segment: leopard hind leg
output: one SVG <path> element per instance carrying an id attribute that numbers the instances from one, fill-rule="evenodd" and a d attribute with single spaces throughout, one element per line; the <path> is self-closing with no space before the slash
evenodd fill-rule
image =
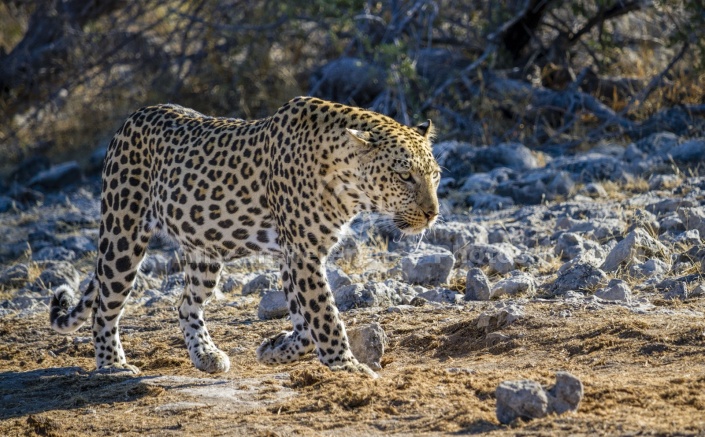
<path id="1" fill-rule="evenodd" d="M 97 369 L 102 373 L 124 372 L 139 373 L 138 368 L 127 363 L 120 338 L 119 323 L 124 307 L 131 292 L 136 275 L 151 235 L 150 226 L 139 224 L 126 216 L 111 220 L 109 213 L 104 221 L 116 223 L 118 219 L 123 226 L 122 232 L 111 231 L 102 225 L 99 247 L 99 257 L 97 262 L 96 275 L 99 286 L 92 325 Z M 131 224 L 133 228 L 128 228 L 125 224 Z"/>
<path id="2" fill-rule="evenodd" d="M 204 314 L 204 307 L 212 297 L 214 288 L 217 286 L 222 268 L 222 263 L 210 260 L 201 260 L 191 257 L 185 265 L 185 287 L 179 302 L 179 322 L 192 363 L 200 370 L 210 373 L 228 372 L 230 365 L 229 356 L 217 348 L 211 338 L 205 323 Z"/>

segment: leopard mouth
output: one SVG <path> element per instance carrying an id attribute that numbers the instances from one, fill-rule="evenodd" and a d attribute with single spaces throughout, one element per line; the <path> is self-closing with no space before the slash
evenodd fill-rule
<path id="1" fill-rule="evenodd" d="M 398 230 L 407 235 L 415 235 L 423 232 L 431 227 L 435 222 L 435 218 L 431 220 L 427 220 L 423 218 L 419 218 L 415 217 L 411 220 L 410 219 L 398 214 L 392 216 L 392 221 Z"/>

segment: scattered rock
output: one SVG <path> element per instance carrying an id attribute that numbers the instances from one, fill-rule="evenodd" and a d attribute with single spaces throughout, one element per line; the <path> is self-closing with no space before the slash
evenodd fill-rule
<path id="1" fill-rule="evenodd" d="M 486 347 L 490 348 L 499 344 L 507 342 L 511 340 L 511 337 L 507 335 L 500 332 L 494 332 L 488 333 L 485 337 L 485 343 Z"/>
<path id="2" fill-rule="evenodd" d="M 680 232 L 685 231 L 685 226 L 681 219 L 675 213 L 671 213 L 662 217 L 659 222 L 659 229 L 663 232 Z"/>
<path id="3" fill-rule="evenodd" d="M 519 143 L 501 143 L 493 146 L 477 148 L 472 164 L 479 171 L 487 171 L 499 167 L 505 167 L 515 171 L 521 171 L 538 168 L 539 166 L 536 158 L 529 148 Z"/>
<path id="4" fill-rule="evenodd" d="M 560 267 L 557 278 L 552 282 L 546 285 L 546 291 L 552 295 L 562 295 L 570 291 L 576 291 L 589 292 L 593 291 L 603 284 L 607 282 L 607 275 L 602 270 L 587 262 L 579 258 L 575 259 L 580 262 L 563 264 L 567 268 Z"/>
<path id="5" fill-rule="evenodd" d="M 18 287 L 24 285 L 29 279 L 29 267 L 25 264 L 17 264 L 7 268 L 0 273 L 0 286 L 11 287 Z"/>
<path id="6" fill-rule="evenodd" d="M 248 295 L 256 293 L 261 293 L 267 290 L 280 289 L 281 285 L 279 281 L 279 275 L 275 272 L 268 272 L 259 275 L 242 287 L 242 295 Z"/>
<path id="7" fill-rule="evenodd" d="M 80 235 L 78 236 L 74 236 L 68 237 L 62 241 L 62 247 L 63 247 L 74 252 L 79 256 L 80 256 L 89 252 L 93 252 L 97 251 L 97 247 L 91 238 L 84 236 Z"/>
<path id="8" fill-rule="evenodd" d="M 560 415 L 570 411 L 577 411 L 584 394 L 584 389 L 581 380 L 569 373 L 564 371 L 560 371 L 556 373 L 556 382 L 554 386 L 547 391 L 549 402 L 549 412 L 555 413 Z"/>
<path id="9" fill-rule="evenodd" d="M 693 288 L 690 293 L 690 297 L 700 297 L 705 296 L 705 283 L 700 283 Z"/>
<path id="10" fill-rule="evenodd" d="M 381 363 L 381 359 L 384 353 L 388 340 L 387 336 L 379 323 L 373 322 L 374 323 L 349 328 L 347 332 L 351 350 L 354 356 L 362 363 L 366 364 L 373 370 L 379 370 L 382 368 Z"/>
<path id="11" fill-rule="evenodd" d="M 488 241 L 490 244 L 507 243 L 511 243 L 511 236 L 507 230 L 503 228 L 495 228 L 489 232 L 488 237 Z"/>
<path id="12" fill-rule="evenodd" d="M 449 177 L 456 181 L 460 181 L 466 178 L 470 174 L 475 173 L 477 170 L 473 168 L 471 164 L 476 152 L 476 147 L 468 143 L 456 141 L 439 142 L 434 144 L 434 155 L 436 156 L 438 164 L 444 169 L 443 173 L 445 177 Z"/>
<path id="13" fill-rule="evenodd" d="M 140 265 L 140 270 L 143 274 L 158 277 L 171 273 L 171 261 L 161 254 L 155 253 L 156 254 L 149 253 L 143 260 Z"/>
<path id="14" fill-rule="evenodd" d="M 590 182 L 583 187 L 578 193 L 589 197 L 594 199 L 605 198 L 607 197 L 607 193 L 604 187 L 601 183 L 597 182 Z"/>
<path id="15" fill-rule="evenodd" d="M 517 250 L 508 250 L 504 247 L 500 247 L 496 254 L 489 259 L 489 267 L 491 272 L 495 272 L 501 274 L 505 274 L 510 272 L 515 268 L 515 264 L 514 255 L 516 255 Z M 509 245 L 510 249 L 514 249 L 514 247 Z M 502 246 L 508 246 L 506 243 Z"/>
<path id="16" fill-rule="evenodd" d="M 440 246 L 450 251 L 457 256 L 463 252 L 465 248 L 471 244 L 486 244 L 488 241 L 488 231 L 484 226 L 473 223 L 450 222 L 435 225 L 427 234 L 426 238 L 429 244 L 436 246 Z"/>
<path id="17" fill-rule="evenodd" d="M 74 161 L 64 163 L 54 166 L 46 170 L 40 172 L 30 179 L 27 185 L 31 188 L 39 189 L 48 191 L 61 189 L 69 185 L 77 183 L 81 181 L 81 171 L 78 163 Z"/>
<path id="18" fill-rule="evenodd" d="M 509 197 L 482 193 L 476 193 L 469 196 L 468 195 L 467 202 L 474 210 L 481 211 L 496 211 L 512 207 L 516 204 L 513 199 Z"/>
<path id="19" fill-rule="evenodd" d="M 469 265 L 478 267 L 489 266 L 492 271 L 500 273 L 507 273 L 515 268 L 514 258 L 521 253 L 514 245 L 507 243 L 498 243 L 496 244 L 472 244 L 466 247 L 465 251 L 461 255 L 461 259 Z"/>
<path id="20" fill-rule="evenodd" d="M 487 333 L 494 332 L 499 330 L 507 326 L 524 317 L 524 314 L 521 308 L 514 305 L 510 305 L 498 310 L 484 312 L 479 315 L 477 319 L 477 328 L 482 329 Z"/>
<path id="21" fill-rule="evenodd" d="M 651 236 L 644 230 L 640 228 L 636 228 L 631 232 L 620 242 L 614 248 L 607 256 L 601 268 L 607 272 L 613 272 L 623 266 L 628 267 L 633 264 L 644 259 L 644 257 L 659 256 L 663 257 L 667 255 L 668 251 L 665 246 Z"/>
<path id="22" fill-rule="evenodd" d="M 698 230 L 700 235 L 705 235 L 705 208 L 701 207 L 684 207 L 677 210 L 678 215 L 684 225 L 686 230 Z"/>
<path id="23" fill-rule="evenodd" d="M 605 288 L 596 291 L 594 295 L 604 300 L 613 301 L 624 302 L 628 303 L 631 302 L 632 292 L 630 287 L 625 281 L 618 279 L 612 279 Z"/>
<path id="24" fill-rule="evenodd" d="M 567 372 L 556 372 L 556 383 L 550 390 L 545 390 L 539 383 L 530 380 L 508 381 L 501 382 L 495 392 L 497 404 L 496 409 L 497 419 L 504 424 L 509 424 L 517 419 L 530 420 L 544 417 L 551 413 L 560 414 L 577 410 L 582 399 L 584 391 L 582 383 L 579 379 Z"/>
<path id="25" fill-rule="evenodd" d="M 689 140 L 684 142 L 671 148 L 668 152 L 668 155 L 675 161 L 681 163 L 697 164 L 705 161 L 705 139 L 700 138 Z"/>
<path id="26" fill-rule="evenodd" d="M 638 165 L 642 163 L 640 162 L 645 159 L 647 155 L 640 150 L 634 143 L 630 143 L 625 149 L 622 158 L 624 161 Z"/>
<path id="27" fill-rule="evenodd" d="M 25 241 L 18 241 L 20 242 L 5 244 L 0 244 L 0 262 L 16 261 L 17 262 L 25 262 L 31 260 L 32 254 L 32 250 L 29 244 Z"/>
<path id="28" fill-rule="evenodd" d="M 183 292 L 185 285 L 185 278 L 184 273 L 176 273 L 167 276 L 162 282 L 161 289 L 162 292 L 167 295 L 179 295 Z"/>
<path id="29" fill-rule="evenodd" d="M 148 307 L 152 307 L 160 305 L 165 305 L 174 306 L 184 291 L 183 284 L 180 286 L 175 282 L 173 287 L 167 289 L 155 287 L 151 289 L 153 282 L 157 279 L 139 274 L 137 275 L 136 284 L 143 288 L 142 296 L 137 298 L 138 302 L 143 302 L 144 306 Z M 164 286 L 164 280 L 161 285 Z M 216 299 L 219 297 L 216 293 Z"/>
<path id="30" fill-rule="evenodd" d="M 669 271 L 669 265 L 663 261 L 658 259 L 648 259 L 646 262 L 632 265 L 629 269 L 629 275 L 637 279 L 647 279 L 652 277 L 663 276 Z"/>
<path id="31" fill-rule="evenodd" d="M 143 292 L 149 289 L 157 291 L 160 288 L 161 282 L 159 279 L 154 277 L 145 275 L 139 272 L 137 273 L 133 286 L 133 290 L 138 293 Z M 218 290 L 215 291 L 218 292 Z"/>
<path id="32" fill-rule="evenodd" d="M 672 174 L 661 174 L 657 175 L 653 175 L 649 178 L 648 182 L 649 186 L 649 190 L 666 190 L 673 189 L 681 183 L 681 179 L 679 176 Z"/>
<path id="33" fill-rule="evenodd" d="M 63 261 L 58 261 L 54 262 L 48 262 L 40 263 L 39 266 L 43 270 L 36 282 L 40 286 L 47 289 L 54 289 L 61 285 L 67 285 L 73 290 L 77 290 L 79 286 L 80 277 L 78 272 L 71 263 Z"/>
<path id="34" fill-rule="evenodd" d="M 673 286 L 668 287 L 663 297 L 668 300 L 684 300 L 690 297 L 690 293 L 685 282 L 678 281 L 674 281 Z"/>
<path id="35" fill-rule="evenodd" d="M 679 143 L 679 139 L 678 136 L 670 132 L 662 132 L 653 134 L 641 139 L 634 144 L 636 148 L 646 155 L 650 155 L 659 154 L 664 155 Z"/>
<path id="36" fill-rule="evenodd" d="M 577 181 L 586 183 L 604 180 L 617 181 L 626 181 L 632 178 L 621 159 L 611 156 L 592 152 L 584 154 L 572 156 L 562 156 L 551 161 L 546 168 L 564 171 L 568 172 Z"/>
<path id="37" fill-rule="evenodd" d="M 528 420 L 545 417 L 549 413 L 548 400 L 546 393 L 539 383 L 529 380 L 521 380 L 517 381 L 505 381 L 499 384 L 495 392 L 496 402 L 496 412 L 499 423 L 508 424 L 519 418 L 521 419 Z"/>
<path id="38" fill-rule="evenodd" d="M 466 279 L 466 287 L 465 300 L 476 300 L 485 301 L 490 300 L 493 296 L 491 292 L 490 284 L 489 280 L 483 271 L 478 268 L 473 268 L 468 271 Z"/>
<path id="39" fill-rule="evenodd" d="M 32 254 L 32 259 L 35 261 L 72 261 L 76 259 L 76 254 L 74 251 L 67 249 L 63 247 L 45 247 Z"/>
<path id="40" fill-rule="evenodd" d="M 427 304 L 428 302 L 427 300 L 419 296 L 415 296 L 412 300 L 411 299 L 410 306 L 415 307 L 421 307 Z"/>
<path id="41" fill-rule="evenodd" d="M 338 267 L 334 265 L 330 265 L 326 267 L 327 277 L 331 290 L 335 290 L 342 287 L 347 286 L 352 284 L 352 281 L 344 271 Z"/>
<path id="42" fill-rule="evenodd" d="M 682 233 L 675 238 L 674 242 L 683 244 L 689 246 L 700 245 L 702 242 L 701 238 L 700 233 L 697 229 L 692 229 Z"/>
<path id="43" fill-rule="evenodd" d="M 574 193 L 575 189 L 575 184 L 568 172 L 560 171 L 551 179 L 547 186 L 548 198 L 552 200 L 559 196 L 567 197 Z"/>
<path id="44" fill-rule="evenodd" d="M 221 277 L 221 284 L 220 286 L 223 293 L 233 293 L 237 288 L 241 291 L 245 284 L 246 284 L 252 280 L 258 275 L 256 273 L 238 274 L 234 274 L 224 273 Z"/>
<path id="45" fill-rule="evenodd" d="M 365 284 L 356 283 L 333 290 L 333 294 L 335 298 L 336 304 L 340 311 L 347 311 L 354 308 L 385 307 L 398 304 L 409 303 L 403 301 L 402 297 L 392 288 L 383 283 L 373 282 L 369 282 Z"/>
<path id="46" fill-rule="evenodd" d="M 411 285 L 390 278 L 382 283 L 389 289 L 392 303 L 410 304 L 413 299 L 419 294 L 427 291 L 425 287 L 417 285 Z"/>
<path id="47" fill-rule="evenodd" d="M 555 197 L 555 193 L 551 192 L 548 186 L 556 177 L 556 173 L 549 170 L 542 169 L 541 171 L 523 175 L 521 178 L 507 181 L 498 185 L 496 189 L 496 194 L 511 198 L 516 204 L 525 205 L 536 205 Z"/>
<path id="48" fill-rule="evenodd" d="M 600 256 L 602 255 L 602 246 L 595 241 L 585 239 L 580 234 L 573 232 L 564 232 L 557 238 L 554 253 L 564 260 L 571 260 L 577 257 L 590 253 Z"/>
<path id="49" fill-rule="evenodd" d="M 631 232 L 638 228 L 641 228 L 648 231 L 652 235 L 658 235 L 660 226 L 658 219 L 654 214 L 645 210 L 639 209 L 635 211 L 633 216 L 630 220 L 630 225 L 627 231 Z"/>
<path id="50" fill-rule="evenodd" d="M 511 272 L 509 277 L 501 280 L 492 287 L 491 296 L 494 297 L 498 297 L 504 295 L 515 296 L 519 294 L 525 294 L 531 296 L 535 294 L 537 283 L 536 279 L 531 275 L 527 273 L 515 270 Z"/>
<path id="51" fill-rule="evenodd" d="M 8 194 L 13 199 L 23 206 L 28 206 L 38 204 L 44 200 L 45 196 L 41 192 L 23 186 L 16 185 L 11 188 Z"/>
<path id="52" fill-rule="evenodd" d="M 286 297 L 284 292 L 280 290 L 266 290 L 262 295 L 258 308 L 258 318 L 262 320 L 267 320 L 285 317 L 289 312 Z"/>
<path id="53" fill-rule="evenodd" d="M 433 289 L 419 294 L 418 296 L 426 300 L 431 302 L 444 303 L 457 304 L 462 301 L 462 297 L 463 296 L 452 290 L 446 289 Z"/>
<path id="54" fill-rule="evenodd" d="M 579 234 L 585 239 L 591 239 L 595 241 L 606 241 L 622 235 L 625 225 L 623 221 L 615 218 L 596 217 L 593 219 L 583 220 L 561 219 L 557 219 L 557 228 L 566 229 L 570 232 Z"/>
<path id="55" fill-rule="evenodd" d="M 480 172 L 472 174 L 466 178 L 464 183 L 460 188 L 460 192 L 479 193 L 484 193 L 491 192 L 498 184 L 509 180 L 515 176 L 515 172 L 509 168 L 503 167 L 499 167 L 487 172 Z"/>
<path id="56" fill-rule="evenodd" d="M 362 107 L 367 107 L 373 102 L 374 98 L 384 90 L 386 74 L 384 70 L 362 59 L 347 57 L 342 57 L 328 63 L 313 73 L 310 81 L 312 88 L 310 95 L 344 103 L 351 101 Z"/>
<path id="57" fill-rule="evenodd" d="M 670 198 L 666 199 L 662 199 L 651 202 L 646 205 L 645 209 L 659 217 L 663 216 L 666 214 L 675 212 L 682 209 L 696 207 L 697 203 L 689 199 L 677 198 Z"/>
<path id="58" fill-rule="evenodd" d="M 518 268 L 522 268 L 526 269 L 534 267 L 538 267 L 546 264 L 545 260 L 538 255 L 531 253 L 525 252 L 518 255 L 514 260 L 515 264 Z M 549 254 L 545 254 L 546 258 L 552 259 Z"/>
<path id="59" fill-rule="evenodd" d="M 515 171 L 523 171 L 538 168 L 538 161 L 530 149 L 519 143 L 504 143 L 486 147 L 476 147 L 467 143 L 455 141 L 437 143 L 434 147 L 439 165 L 446 170 L 448 175 L 456 180 L 460 180 L 473 173 L 486 172 L 502 167 Z"/>
<path id="60" fill-rule="evenodd" d="M 455 258 L 452 253 L 444 249 L 439 249 L 434 250 L 426 249 L 414 252 L 406 256 L 401 259 L 402 277 L 404 281 L 413 284 L 436 286 L 447 283 L 452 269 L 455 262 Z"/>

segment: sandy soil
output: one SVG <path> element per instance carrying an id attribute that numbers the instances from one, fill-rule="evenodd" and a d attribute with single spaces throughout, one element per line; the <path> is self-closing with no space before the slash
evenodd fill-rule
<path id="1" fill-rule="evenodd" d="M 235 308 L 222 301 L 209 304 L 209 326 L 215 342 L 231 356 L 232 368 L 228 374 L 212 376 L 193 369 L 183 345 L 173 308 L 129 308 L 123 320 L 123 342 L 129 361 L 143 369 L 140 376 L 90 374 L 95 365 L 87 326 L 68 337 L 49 330 L 47 313 L 26 318 L 0 318 L 0 435 L 16 436 L 137 435 L 255 435 L 266 436 L 309 435 L 353 436 L 362 435 L 447 435 L 468 434 L 515 435 L 705 435 L 705 321 L 702 316 L 705 298 L 682 302 L 660 301 L 648 314 L 637 314 L 615 304 L 598 308 L 559 301 L 534 300 L 522 306 L 526 317 L 500 330 L 509 338 L 496 344 L 487 341 L 485 332 L 476 327 L 477 316 L 492 305 L 487 303 L 455 308 L 439 308 L 428 305 L 395 313 L 379 309 L 350 311 L 343 315 L 349 326 L 379 321 L 390 339 L 378 381 L 352 374 L 333 373 L 312 359 L 286 366 L 268 367 L 256 363 L 254 351 L 263 338 L 287 327 L 286 320 L 257 321 L 255 308 Z M 495 415 L 494 389 L 503 380 L 529 378 L 551 386 L 558 370 L 567 370 L 582 379 L 586 394 L 577 413 L 500 426 Z"/>

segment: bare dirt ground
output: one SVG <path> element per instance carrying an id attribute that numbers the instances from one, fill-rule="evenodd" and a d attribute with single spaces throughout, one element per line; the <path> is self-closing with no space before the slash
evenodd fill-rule
<path id="1" fill-rule="evenodd" d="M 485 332 L 477 328 L 477 316 L 492 304 L 450 308 L 424 306 L 397 312 L 382 310 L 356 310 L 342 314 L 349 327 L 378 320 L 390 338 L 378 381 L 352 374 L 331 372 L 312 359 L 286 366 L 268 367 L 257 363 L 254 351 L 263 338 L 287 327 L 287 320 L 260 321 L 255 318 L 256 308 L 236 308 L 219 301 L 209 305 L 209 326 L 216 343 L 231 356 L 232 368 L 228 374 L 213 376 L 194 370 L 188 358 L 172 308 L 129 308 L 123 320 L 123 342 L 129 361 L 143 369 L 139 376 L 90 374 L 95 365 L 87 326 L 70 337 L 51 332 L 46 313 L 26 318 L 0 318 L 0 435 L 57 436 L 100 435 L 332 435 L 448 435 L 469 434 L 512 435 L 705 435 L 705 322 L 702 317 L 704 298 L 681 302 L 660 301 L 652 311 L 639 315 L 615 304 L 597 308 L 560 301 L 533 300 L 522 306 L 526 316 L 501 330 L 509 339 L 495 344 L 486 341 Z M 496 419 L 494 392 L 501 380 L 532 379 L 551 386 L 558 370 L 567 370 L 582 379 L 586 393 L 577 413 L 502 426 Z"/>

